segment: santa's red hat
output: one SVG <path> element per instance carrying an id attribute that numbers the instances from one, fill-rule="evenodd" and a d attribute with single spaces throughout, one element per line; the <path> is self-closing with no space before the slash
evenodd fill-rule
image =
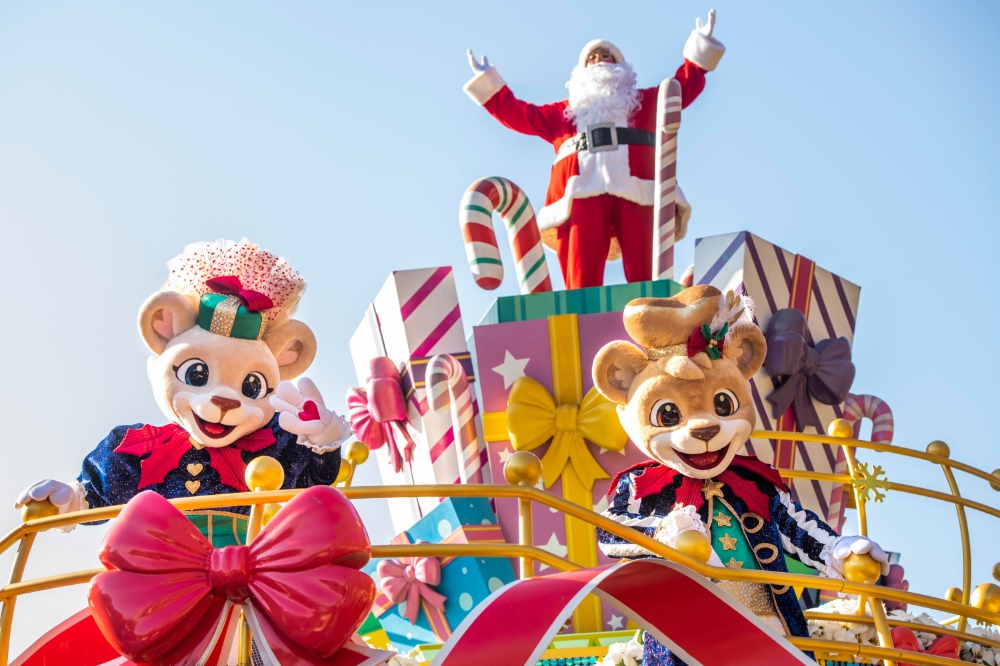
<path id="1" fill-rule="evenodd" d="M 578 63 L 580 67 L 585 67 L 588 55 L 596 49 L 602 47 L 608 49 L 618 64 L 623 63 L 624 59 L 620 50 L 613 44 L 606 40 L 600 39 L 596 39 L 587 43 L 581 51 Z"/>

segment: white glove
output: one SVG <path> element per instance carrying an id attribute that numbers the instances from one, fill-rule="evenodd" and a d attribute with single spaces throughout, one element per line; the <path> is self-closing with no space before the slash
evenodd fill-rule
<path id="1" fill-rule="evenodd" d="M 681 533 L 691 530 L 698 531 L 711 542 L 710 533 L 693 506 L 688 505 L 674 510 L 662 519 L 652 537 L 656 540 L 671 547 L 675 547 L 677 538 Z M 713 547 L 708 563 L 713 566 L 724 566 Z"/>
<path id="2" fill-rule="evenodd" d="M 488 70 L 491 66 L 486 55 L 482 56 L 482 63 L 478 62 L 473 53 L 471 48 L 467 50 L 467 54 L 470 66 L 474 74 L 479 74 Z"/>
<path id="3" fill-rule="evenodd" d="M 275 394 L 270 397 L 270 403 L 279 413 L 279 426 L 288 432 L 298 435 L 297 443 L 309 447 L 319 454 L 338 449 L 351 435 L 351 427 L 343 418 L 326 408 L 323 398 L 314 383 L 309 378 L 301 378 L 297 388 L 289 381 L 281 381 L 276 388 Z"/>
<path id="4" fill-rule="evenodd" d="M 20 509 L 31 500 L 40 501 L 48 499 L 52 504 L 56 506 L 60 514 L 89 509 L 86 499 L 86 491 L 80 483 L 75 481 L 71 484 L 67 484 L 49 479 L 45 479 L 30 486 L 19 494 L 14 506 L 15 509 Z M 74 529 L 76 525 L 69 525 L 55 529 L 59 532 L 68 533 Z"/>
<path id="5" fill-rule="evenodd" d="M 829 569 L 833 570 L 838 578 L 843 579 L 843 563 L 852 554 L 868 554 L 881 564 L 881 572 L 883 576 L 889 573 L 890 567 L 888 556 L 882 548 L 875 542 L 866 537 L 860 536 L 839 536 L 823 550 L 828 550 L 828 555 L 825 559 Z"/>
<path id="6" fill-rule="evenodd" d="M 696 18 L 696 26 L 695 31 L 701 34 L 708 39 L 712 39 L 715 22 L 715 9 L 710 9 L 708 16 L 708 21 L 707 25 L 703 25 L 700 17 Z"/>

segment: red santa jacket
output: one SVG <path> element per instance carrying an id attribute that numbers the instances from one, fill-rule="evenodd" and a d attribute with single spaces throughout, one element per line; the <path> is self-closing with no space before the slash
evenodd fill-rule
<path id="1" fill-rule="evenodd" d="M 552 168 L 544 206 L 537 216 L 539 227 L 542 231 L 561 225 L 569 216 L 573 199 L 608 193 L 650 207 L 654 202 L 654 181 L 655 147 L 640 145 L 621 145 L 616 151 L 577 152 L 557 160 Z M 565 141 L 587 128 L 577 128 L 575 121 L 567 120 L 564 115 L 568 99 L 540 106 L 517 99 L 493 65 L 466 84 L 465 89 L 470 96 L 506 127 L 522 133 L 540 137 L 551 144 L 556 152 Z M 687 107 L 704 89 L 706 71 L 713 68 L 721 53 L 710 64 L 696 54 L 689 55 L 686 47 L 684 62 L 674 76 L 681 83 L 683 107 Z M 640 90 L 640 108 L 629 118 L 616 119 L 616 124 L 655 132 L 657 87 Z M 703 68 L 696 61 L 709 66 Z"/>

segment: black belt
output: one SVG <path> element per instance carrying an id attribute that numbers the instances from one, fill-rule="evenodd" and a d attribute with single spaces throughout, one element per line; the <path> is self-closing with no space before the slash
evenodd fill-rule
<path id="1" fill-rule="evenodd" d="M 557 153 L 557 161 L 571 154 L 584 151 L 597 152 L 616 150 L 619 145 L 643 145 L 656 147 L 655 133 L 640 129 L 623 127 L 616 127 L 609 122 L 588 126 L 587 131 L 578 134 L 565 141 L 560 147 Z"/>

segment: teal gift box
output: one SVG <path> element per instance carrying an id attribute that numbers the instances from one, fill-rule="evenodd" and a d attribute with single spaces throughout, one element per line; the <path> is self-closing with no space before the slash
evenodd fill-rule
<path id="1" fill-rule="evenodd" d="M 385 590 L 386 585 L 379 573 L 379 563 L 385 560 L 373 560 L 363 570 L 374 578 L 379 591 L 372 608 L 394 648 L 404 653 L 417 645 L 443 643 L 474 607 L 495 591 L 516 579 L 509 558 L 480 558 L 464 556 L 440 559 L 440 583 L 427 586 L 432 594 L 422 595 L 420 608 L 414 623 L 407 618 L 406 593 L 400 594 L 401 603 L 394 603 Z M 446 544 L 505 543 L 495 514 L 487 498 L 447 498 L 409 529 L 393 539 L 394 544 L 425 542 Z M 410 566 L 419 573 L 428 568 L 415 561 L 422 558 L 403 558 L 388 563 L 398 571 Z M 445 597 L 438 608 L 433 602 L 438 599 L 437 594 Z"/>

